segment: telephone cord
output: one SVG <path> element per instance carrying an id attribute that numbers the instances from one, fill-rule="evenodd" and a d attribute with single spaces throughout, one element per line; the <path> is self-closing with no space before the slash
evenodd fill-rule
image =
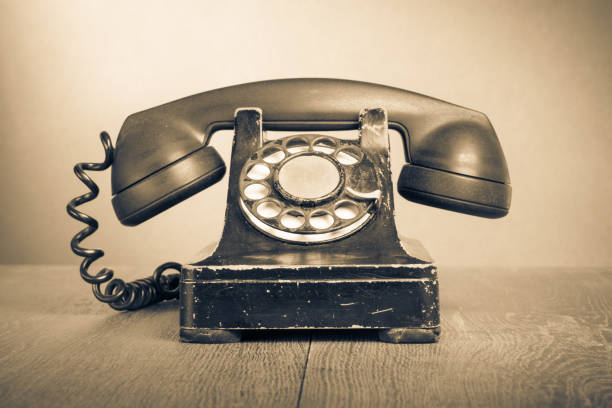
<path id="1" fill-rule="evenodd" d="M 75 209 L 79 206 L 95 199 L 99 193 L 99 187 L 89 176 L 85 171 L 104 171 L 112 165 L 114 154 L 114 149 L 108 133 L 102 132 L 100 137 L 105 153 L 105 160 L 100 163 L 79 163 L 75 165 L 74 171 L 78 179 L 86 185 L 90 191 L 71 200 L 67 205 L 67 212 L 73 218 L 87 225 L 72 238 L 70 245 L 73 252 L 83 258 L 80 267 L 80 274 L 82 279 L 91 285 L 94 296 L 100 301 L 109 304 L 114 310 L 135 310 L 166 300 L 178 298 L 179 294 L 179 274 L 162 275 L 165 270 L 170 269 L 180 271 L 181 265 L 175 262 L 167 262 L 157 267 L 152 276 L 130 282 L 117 278 L 113 279 L 115 271 L 104 267 L 94 275 L 89 274 L 89 267 L 98 259 L 104 256 L 104 251 L 100 249 L 83 248 L 79 244 L 98 229 L 98 221 L 89 215 Z M 105 288 L 101 287 L 104 283 L 108 283 Z"/>

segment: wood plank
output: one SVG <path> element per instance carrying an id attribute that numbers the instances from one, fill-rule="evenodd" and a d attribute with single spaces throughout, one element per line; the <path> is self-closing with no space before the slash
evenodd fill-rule
<path id="1" fill-rule="evenodd" d="M 3 406 L 112 406 L 123 407 L 146 406 L 235 406 L 239 405 L 272 407 L 296 406 L 309 342 L 309 332 L 291 332 L 251 334 L 241 343 L 215 345 L 185 344 L 178 341 L 179 318 L 178 303 L 173 301 L 135 312 L 119 313 L 96 301 L 87 285 L 81 282 L 76 267 L 5 266 L 0 268 L 0 398 Z"/>
<path id="2" fill-rule="evenodd" d="M 300 403 L 301 407 L 326 406 L 342 407 L 379 406 L 480 406 L 484 407 L 525 406 L 612 406 L 612 270 L 583 269 L 579 270 L 538 269 L 504 270 L 443 269 L 440 273 L 440 287 L 442 318 L 442 336 L 438 344 L 389 344 L 377 342 L 375 332 L 322 332 L 314 333 Z"/>

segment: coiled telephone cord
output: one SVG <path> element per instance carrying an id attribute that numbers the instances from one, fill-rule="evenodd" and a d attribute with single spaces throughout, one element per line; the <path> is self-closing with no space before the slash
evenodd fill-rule
<path id="1" fill-rule="evenodd" d="M 114 156 L 114 149 L 108 133 L 102 132 L 100 137 L 105 153 L 105 160 L 101 163 L 79 163 L 75 165 L 74 171 L 78 179 L 86 185 L 90 191 L 71 200 L 67 205 L 67 212 L 73 218 L 88 225 L 76 234 L 71 241 L 71 249 L 75 254 L 84 258 L 80 266 L 80 274 L 83 280 L 92 285 L 93 294 L 99 301 L 109 304 L 114 310 L 136 310 L 164 300 L 179 298 L 179 274 L 162 275 L 166 269 L 172 269 L 180 271 L 181 265 L 175 262 L 167 262 L 157 267 L 152 276 L 127 283 L 123 280 L 118 278 L 113 279 L 114 271 L 108 268 L 103 268 L 93 276 L 88 271 L 92 263 L 104 256 L 104 251 L 100 249 L 81 248 L 80 243 L 98 229 L 98 221 L 75 208 L 94 199 L 100 194 L 97 184 L 87 175 L 86 170 L 103 171 L 111 166 Z M 107 283 L 103 291 L 100 286 Z"/>

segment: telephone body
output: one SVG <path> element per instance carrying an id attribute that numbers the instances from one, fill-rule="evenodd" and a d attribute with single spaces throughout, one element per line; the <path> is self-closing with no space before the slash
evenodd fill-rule
<path id="1" fill-rule="evenodd" d="M 406 162 L 396 185 L 401 196 L 414 202 L 492 219 L 507 215 L 512 192 L 506 162 L 497 137 L 485 114 L 404 90 L 364 82 L 330 79 L 285 79 L 244 84 L 202 93 L 128 116 L 121 129 L 114 152 L 107 135 L 103 140 L 107 153 L 106 168 L 112 163 L 112 204 L 121 223 L 135 226 L 222 179 L 226 171 L 225 163 L 208 141 L 215 130 L 234 129 L 225 221 L 222 237 L 213 255 L 191 265 L 163 264 L 151 279 L 129 284 L 118 282 L 106 268 L 94 276 L 86 270 L 101 255 L 79 247 L 79 242 L 94 231 L 92 223 L 73 240 L 73 250 L 84 258 L 80 274 L 94 286 L 95 296 L 117 308 L 132 301 L 131 307 L 179 296 L 182 342 L 239 342 L 242 330 L 304 328 L 378 328 L 381 340 L 395 342 L 435 342 L 440 332 L 437 267 L 417 241 L 400 242 L 393 217 L 393 185 L 390 172 L 388 128 L 398 130 L 404 142 Z M 358 139 L 343 139 L 313 132 L 359 129 Z M 264 129 L 308 132 L 271 140 L 265 139 Z M 89 198 L 68 205 L 71 215 L 86 222 L 84 215 L 73 208 Z M 295 180 L 307 174 L 312 185 L 303 189 Z M 168 268 L 180 270 L 180 276 L 167 277 L 161 274 Z M 91 164 L 80 169 L 100 170 L 104 166 Z M 105 292 L 99 287 L 108 281 Z M 317 173 L 308 172 L 316 164 Z"/>

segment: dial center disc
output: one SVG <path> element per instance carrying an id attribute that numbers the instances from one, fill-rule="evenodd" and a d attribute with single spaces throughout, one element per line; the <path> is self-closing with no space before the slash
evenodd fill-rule
<path id="1" fill-rule="evenodd" d="M 278 172 L 278 181 L 281 187 L 288 193 L 297 198 L 301 199 L 310 200 L 326 196 L 333 192 L 337 187 L 340 182 L 340 174 L 337 166 L 328 159 L 318 155 L 306 154 L 292 158 L 284 163 Z"/>

